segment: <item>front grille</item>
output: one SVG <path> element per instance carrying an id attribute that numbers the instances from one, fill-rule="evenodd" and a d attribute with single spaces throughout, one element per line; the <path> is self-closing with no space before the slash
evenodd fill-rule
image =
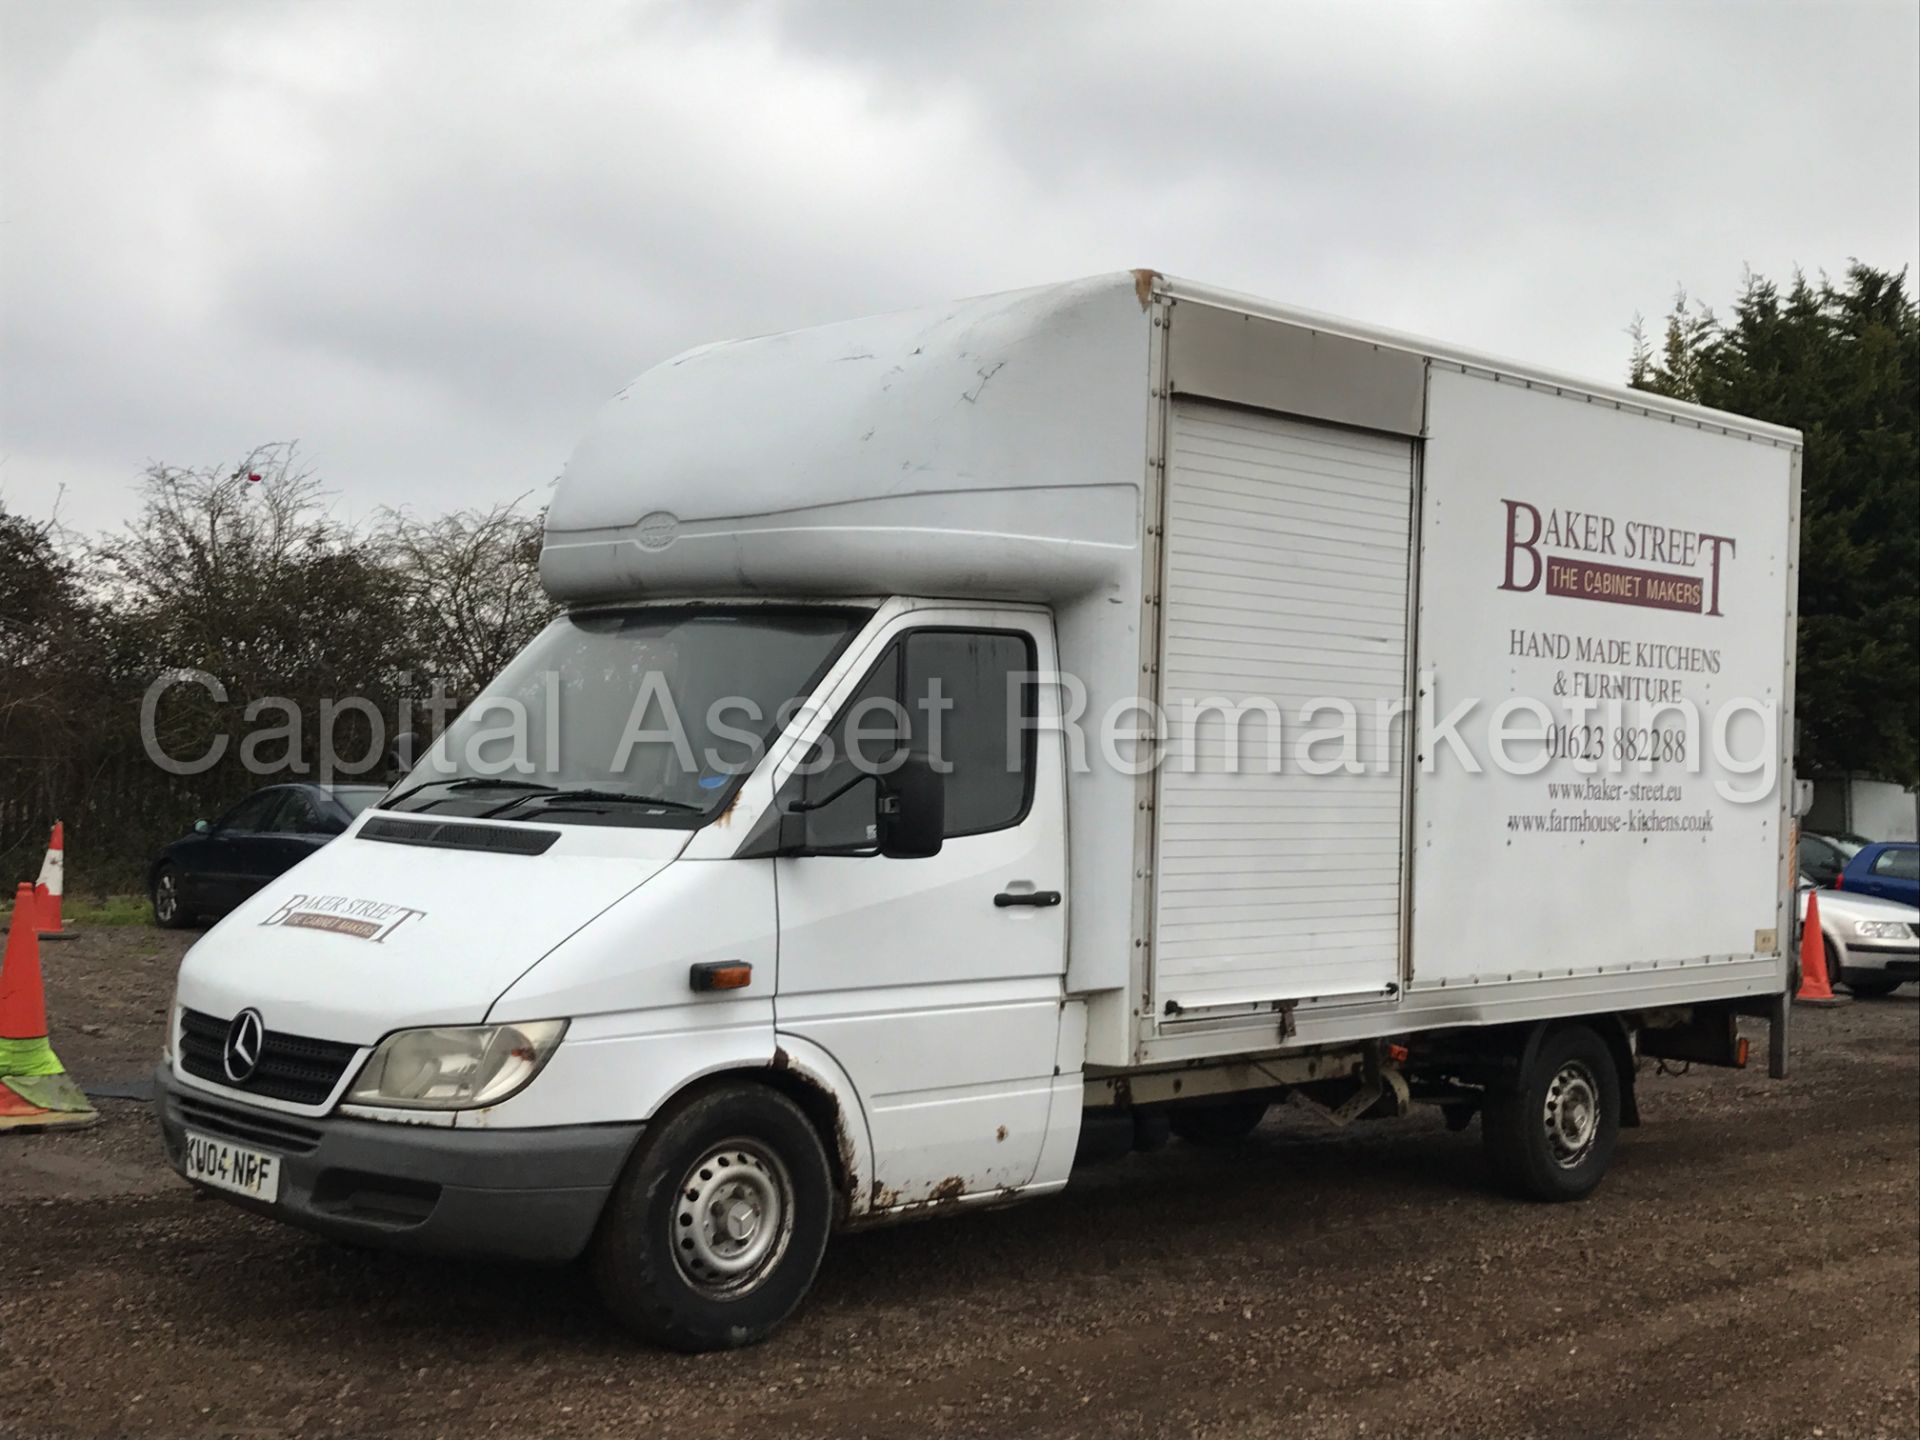
<path id="1" fill-rule="evenodd" d="M 180 1042 L 182 1068 L 190 1075 L 252 1095 L 303 1105 L 319 1105 L 328 1099 L 359 1049 L 356 1045 L 265 1030 L 258 1064 L 250 1077 L 240 1084 L 228 1079 L 223 1062 L 224 1049 L 231 1021 L 185 1008 L 182 1012 Z"/>
<path id="2" fill-rule="evenodd" d="M 215 1134 L 250 1145 L 262 1145 L 281 1152 L 299 1154 L 310 1153 L 319 1146 L 321 1130 L 272 1112 L 246 1109 L 182 1092 L 175 1095 L 175 1106 L 181 1123 L 199 1132 Z"/>

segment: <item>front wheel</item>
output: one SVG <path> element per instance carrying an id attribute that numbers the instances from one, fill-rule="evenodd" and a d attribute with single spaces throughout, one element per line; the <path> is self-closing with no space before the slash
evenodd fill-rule
<path id="1" fill-rule="evenodd" d="M 1581 1024 L 1553 1031 L 1543 1039 L 1525 1073 L 1509 1088 L 1488 1091 L 1482 1114 L 1483 1141 L 1494 1170 L 1506 1187 L 1525 1197 L 1547 1202 L 1582 1198 L 1600 1184 L 1617 1138 L 1621 1106 L 1620 1080 L 1611 1049 L 1595 1031 Z"/>
<path id="2" fill-rule="evenodd" d="M 804 1114 L 786 1097 L 764 1087 L 739 1083 L 710 1090 L 673 1109 L 653 1125 L 612 1195 L 594 1243 L 590 1262 L 596 1286 L 612 1313 L 641 1336 L 669 1348 L 693 1352 L 740 1347 L 763 1339 L 799 1305 L 818 1270 L 832 1223 L 833 1183 L 821 1141 Z"/>
<path id="3" fill-rule="evenodd" d="M 162 867 L 154 879 L 151 891 L 151 901 L 155 922 L 160 928 L 173 929 L 185 928 L 189 920 L 184 904 L 179 875 L 172 865 Z"/>

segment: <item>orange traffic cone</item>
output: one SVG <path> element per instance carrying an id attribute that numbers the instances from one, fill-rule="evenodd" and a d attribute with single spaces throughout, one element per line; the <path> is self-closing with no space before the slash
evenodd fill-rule
<path id="1" fill-rule="evenodd" d="M 39 880 L 34 889 L 38 910 L 39 938 L 43 940 L 67 940 L 77 938 L 76 933 L 63 928 L 62 903 L 64 872 L 64 840 L 62 822 L 55 820 Z"/>
<path id="2" fill-rule="evenodd" d="M 1796 1003 L 1828 1006 L 1848 1003 L 1846 998 L 1835 995 L 1831 988 L 1826 965 L 1824 940 L 1819 917 L 1817 889 L 1808 892 L 1806 913 L 1802 924 L 1801 954 L 1801 985 L 1795 997 Z"/>
<path id="3" fill-rule="evenodd" d="M 31 919 L 35 911 L 34 887 L 22 881 L 16 893 L 13 915 L 24 922 L 11 925 L 0 969 L 0 1131 L 84 1126 L 94 1123 L 99 1117 L 82 1092 L 67 1075 L 48 1039 L 38 937 Z"/>

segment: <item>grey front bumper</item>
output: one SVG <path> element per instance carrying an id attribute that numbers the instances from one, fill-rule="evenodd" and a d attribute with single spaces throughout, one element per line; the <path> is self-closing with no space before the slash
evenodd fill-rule
<path id="1" fill-rule="evenodd" d="M 416 1252 L 562 1262 L 580 1255 L 641 1131 L 640 1123 L 525 1130 L 473 1130 L 328 1117 L 313 1119 L 260 1108 L 182 1086 L 164 1063 L 155 1071 L 156 1109 L 169 1161 L 183 1175 L 186 1129 L 280 1156 L 280 1197 L 271 1205 L 216 1189 L 208 1192 L 246 1209 L 350 1242 Z"/>
<path id="2" fill-rule="evenodd" d="M 1845 972 L 1858 972 L 1864 977 L 1876 976 L 1891 980 L 1910 981 L 1920 979 L 1920 952 L 1911 944 L 1896 946 L 1879 946 L 1866 941 L 1855 940 L 1847 944 L 1842 965 Z"/>

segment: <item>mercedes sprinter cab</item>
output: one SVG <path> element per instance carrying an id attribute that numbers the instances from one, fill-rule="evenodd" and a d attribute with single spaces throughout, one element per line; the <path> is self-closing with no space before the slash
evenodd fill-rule
<path id="1" fill-rule="evenodd" d="M 1430 769 L 1406 723 L 1360 739 L 1353 768 L 1239 765 L 1192 697 L 1219 697 L 1274 719 L 1322 693 L 1364 705 L 1412 694 L 1432 664 L 1494 699 L 1550 687 L 1553 664 L 1512 650 L 1510 637 L 1596 618 L 1664 647 L 1715 646 L 1724 689 L 1788 696 L 1798 436 L 1675 403 L 1538 375 L 1517 386 L 1456 351 L 1208 291 L 1143 271 L 696 350 L 650 370 L 610 402 L 569 462 L 549 512 L 541 577 L 564 610 L 345 835 L 244 903 L 186 955 L 157 1084 L 168 1156 L 185 1178 L 259 1213 L 362 1244 L 555 1262 L 587 1256 L 611 1309 L 646 1337 L 693 1350 L 756 1340 L 800 1303 L 835 1229 L 1055 1192 L 1094 1138 L 1156 1121 L 1197 1142 L 1241 1136 L 1284 1094 L 1342 1124 L 1430 1099 L 1483 1122 L 1498 1171 L 1522 1192 L 1557 1200 L 1590 1192 L 1634 1109 L 1635 1054 L 1739 1064 L 1734 1016 L 1767 1016 L 1784 1070 L 1789 788 L 1735 806 L 1713 761 L 1692 773 L 1658 740 L 1673 798 L 1641 807 L 1711 819 L 1652 831 L 1516 834 L 1511 816 L 1545 809 L 1540 777 Z M 1536 514 L 1592 501 L 1699 536 L 1740 526 L 1739 553 L 1675 540 L 1669 564 L 1694 608 L 1600 606 L 1514 574 L 1552 547 L 1502 505 L 1518 493 Z M 1475 935 L 1476 896 L 1501 894 L 1502 944 Z"/>

